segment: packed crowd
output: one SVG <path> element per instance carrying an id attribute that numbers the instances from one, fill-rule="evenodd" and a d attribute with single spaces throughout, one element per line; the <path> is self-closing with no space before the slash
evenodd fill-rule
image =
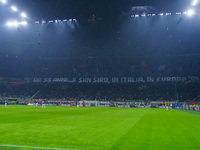
<path id="1" fill-rule="evenodd" d="M 154 100 L 169 101 L 200 101 L 200 84 L 194 82 L 184 83 L 165 82 L 161 83 L 143 83 L 121 84 L 89 84 L 67 83 L 28 83 L 13 87 L 8 86 L 3 87 L 4 90 L 1 94 L 2 97 L 18 97 L 24 100 L 28 98 L 42 99 L 51 100 L 49 99 L 60 100 L 89 100 L 112 101 L 132 101 L 137 100 L 156 101 Z"/>
<path id="2" fill-rule="evenodd" d="M 0 76 L 7 77 L 47 77 L 45 78 L 52 77 L 96 77 L 94 76 L 103 77 L 111 77 L 115 76 L 119 77 L 124 76 L 142 77 L 151 76 L 200 76 L 200 68 L 198 67 L 200 63 L 200 56 L 179 56 L 173 57 L 163 56 L 161 57 L 101 57 L 83 57 L 77 58 L 55 59 L 54 60 L 48 59 L 31 59 L 29 60 L 21 58 L 16 58 L 10 60 L 8 64 L 8 59 L 4 60 L 4 59 L 0 60 L 1 65 L 0 68 L 1 69 Z"/>
<path id="3" fill-rule="evenodd" d="M 21 78 L 28 77 L 42 77 L 46 78 L 57 77 L 55 78 L 64 77 L 163 77 L 191 77 L 196 76 L 195 82 L 168 82 L 146 83 L 116 84 L 89 84 L 67 83 L 17 83 L 12 84 L 8 79 L 4 85 L 0 80 L 0 95 L 3 97 L 18 97 L 22 99 L 30 98 L 61 99 L 69 100 L 74 99 L 95 100 L 111 100 L 115 101 L 138 100 L 168 100 L 173 101 L 177 100 L 181 101 L 192 100 L 200 100 L 200 91 L 199 93 L 200 86 L 199 81 L 200 71 L 199 67 L 200 61 L 200 56 L 197 55 L 193 56 L 176 56 L 170 57 L 166 56 L 142 57 L 87 57 L 77 57 L 66 59 L 32 59 L 28 60 L 23 58 L 15 58 L 8 63 L 2 59 L 0 61 L 1 65 L 0 68 L 1 70 L 0 75 L 3 77 L 17 77 Z"/>

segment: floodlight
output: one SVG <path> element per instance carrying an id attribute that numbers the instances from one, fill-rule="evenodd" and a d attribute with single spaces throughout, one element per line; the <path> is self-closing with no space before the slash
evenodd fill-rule
<path id="1" fill-rule="evenodd" d="M 7 1 L 5 0 L 0 0 L 3 4 L 7 3 Z"/>
<path id="2" fill-rule="evenodd" d="M 136 13 L 135 17 L 139 17 L 138 13 L 137 15 Z"/>
<path id="3" fill-rule="evenodd" d="M 140 16 L 145 17 L 146 17 L 146 14 L 143 14 Z"/>
<path id="4" fill-rule="evenodd" d="M 191 9 L 187 11 L 187 15 L 189 16 L 193 16 L 195 13 L 195 11 Z"/>
<path id="5" fill-rule="evenodd" d="M 24 12 L 22 14 L 21 12 L 21 16 L 24 18 L 27 18 L 27 16 Z"/>
<path id="6" fill-rule="evenodd" d="M 11 8 L 13 11 L 17 11 L 17 8 L 15 6 L 11 6 Z"/>
<path id="7" fill-rule="evenodd" d="M 164 15 L 168 16 L 172 14 L 171 13 L 167 13 Z"/>
<path id="8" fill-rule="evenodd" d="M 64 22 L 68 21 L 66 20 L 68 19 L 63 19 Z"/>
<path id="9" fill-rule="evenodd" d="M 196 6 L 198 4 L 198 0 L 193 0 L 192 5 L 192 6 Z"/>
<path id="10" fill-rule="evenodd" d="M 176 15 L 181 15 L 183 13 L 179 12 L 176 12 Z"/>
<path id="11" fill-rule="evenodd" d="M 9 27 L 12 26 L 12 22 L 8 22 L 6 25 Z"/>
<path id="12" fill-rule="evenodd" d="M 9 27 L 16 27 L 20 25 L 24 25 L 23 26 L 27 25 L 27 22 L 25 21 L 20 22 L 14 21 L 9 21 L 9 23 L 8 21 L 6 25 Z"/>
<path id="13" fill-rule="evenodd" d="M 18 26 L 18 22 L 16 21 L 15 20 L 12 24 L 14 25 L 12 26 Z"/>
<path id="14" fill-rule="evenodd" d="M 35 21 L 36 25 L 37 24 L 41 23 L 39 21 Z"/>
<path id="15" fill-rule="evenodd" d="M 52 23 L 53 21 L 54 20 L 50 20 L 49 23 Z"/>
<path id="16" fill-rule="evenodd" d="M 20 23 L 19 24 L 23 25 L 27 25 L 27 22 L 25 21 L 23 21 Z"/>
<path id="17" fill-rule="evenodd" d="M 152 16 L 156 16 L 156 14 L 152 14 Z"/>
<path id="18" fill-rule="evenodd" d="M 163 16 L 165 14 L 161 13 L 157 15 Z"/>
<path id="19" fill-rule="evenodd" d="M 16 21 L 9 21 L 6 25 L 9 27 L 16 26 L 14 27 L 18 26 L 18 22 Z"/>
<path id="20" fill-rule="evenodd" d="M 152 14 L 147 14 L 147 16 L 152 16 Z"/>

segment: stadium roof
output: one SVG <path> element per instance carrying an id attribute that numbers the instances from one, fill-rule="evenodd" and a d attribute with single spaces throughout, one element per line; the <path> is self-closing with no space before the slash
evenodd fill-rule
<path id="1" fill-rule="evenodd" d="M 112 0 L 0 0 L 0 17 L 2 20 L 0 26 L 1 35 L 0 36 L 0 42 L 2 55 L 6 56 L 13 53 L 17 55 L 23 54 L 25 53 L 33 56 L 33 53 L 37 53 L 40 57 L 41 53 L 47 54 L 51 51 L 56 53 L 60 52 L 62 54 L 64 50 L 69 52 L 73 52 L 72 47 L 78 51 L 76 47 L 74 48 L 73 43 L 83 51 L 86 48 L 94 46 L 91 44 L 86 44 L 85 40 L 115 40 L 114 46 L 110 46 L 111 42 L 109 41 L 106 44 L 96 45 L 97 49 L 101 49 L 102 45 L 109 49 L 117 46 L 118 40 L 122 41 L 120 47 L 122 49 L 127 49 L 127 47 L 132 51 L 138 52 L 139 51 L 150 51 L 154 50 L 168 52 L 172 49 L 181 49 L 180 52 L 189 51 L 184 48 L 191 49 L 190 45 L 194 45 L 195 49 L 197 50 L 199 46 L 198 38 L 199 40 L 199 13 L 199 0 Z M 153 20 L 152 13 L 156 13 L 157 17 Z M 185 11 L 187 11 L 190 17 L 185 17 Z M 139 15 L 140 19 L 137 21 L 133 19 Z M 77 43 L 73 41 L 81 41 L 84 43 Z M 5 23 L 8 27 L 4 27 Z M 196 12 L 196 16 L 192 17 L 193 16 Z M 170 15 L 170 17 L 165 16 Z M 192 30 L 187 30 L 189 28 Z"/>
<path id="2" fill-rule="evenodd" d="M 27 11 L 32 17 L 37 18 L 43 18 L 47 20 L 51 20 L 51 19 L 55 20 L 58 19 L 71 18 L 75 18 L 81 20 L 86 20 L 92 16 L 94 15 L 97 17 L 102 18 L 106 21 L 110 22 L 117 19 L 124 11 L 128 11 L 131 7 L 136 6 L 151 6 L 160 11 L 160 12 L 165 11 L 183 11 L 187 9 L 191 5 L 196 4 L 196 1 L 190 0 L 191 1 L 185 0 L 167 0 L 169 1 L 163 0 L 27 0 L 9 0 L 11 1 L 15 4 L 19 5 L 22 8 Z"/>

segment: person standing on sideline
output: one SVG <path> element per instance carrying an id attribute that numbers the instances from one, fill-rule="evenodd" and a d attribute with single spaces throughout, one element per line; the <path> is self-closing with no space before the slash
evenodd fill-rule
<path id="1" fill-rule="evenodd" d="M 170 104 L 170 109 L 172 109 L 172 104 Z"/>
<path id="2" fill-rule="evenodd" d="M 42 108 L 45 108 L 45 100 L 42 100 Z"/>
<path id="3" fill-rule="evenodd" d="M 5 101 L 5 107 L 7 107 L 7 105 L 8 101 L 6 99 Z"/>
<path id="4" fill-rule="evenodd" d="M 80 104 L 79 101 L 77 101 L 77 107 L 78 109 Z"/>
<path id="5" fill-rule="evenodd" d="M 133 106 L 132 102 L 130 105 L 130 108 L 134 107 Z"/>
<path id="6" fill-rule="evenodd" d="M 34 108 L 36 106 L 37 108 L 37 100 L 35 100 L 34 103 Z"/>

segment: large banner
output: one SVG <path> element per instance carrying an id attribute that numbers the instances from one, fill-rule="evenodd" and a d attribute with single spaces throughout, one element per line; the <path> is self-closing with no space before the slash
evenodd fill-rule
<path id="1" fill-rule="evenodd" d="M 149 82 L 185 82 L 190 81 L 190 78 L 188 77 L 77 77 L 71 78 L 65 77 L 67 78 L 33 78 L 32 82 L 39 83 L 61 82 L 62 83 L 93 83 L 93 84 L 97 83 L 114 84 L 124 84 L 128 83 Z"/>

